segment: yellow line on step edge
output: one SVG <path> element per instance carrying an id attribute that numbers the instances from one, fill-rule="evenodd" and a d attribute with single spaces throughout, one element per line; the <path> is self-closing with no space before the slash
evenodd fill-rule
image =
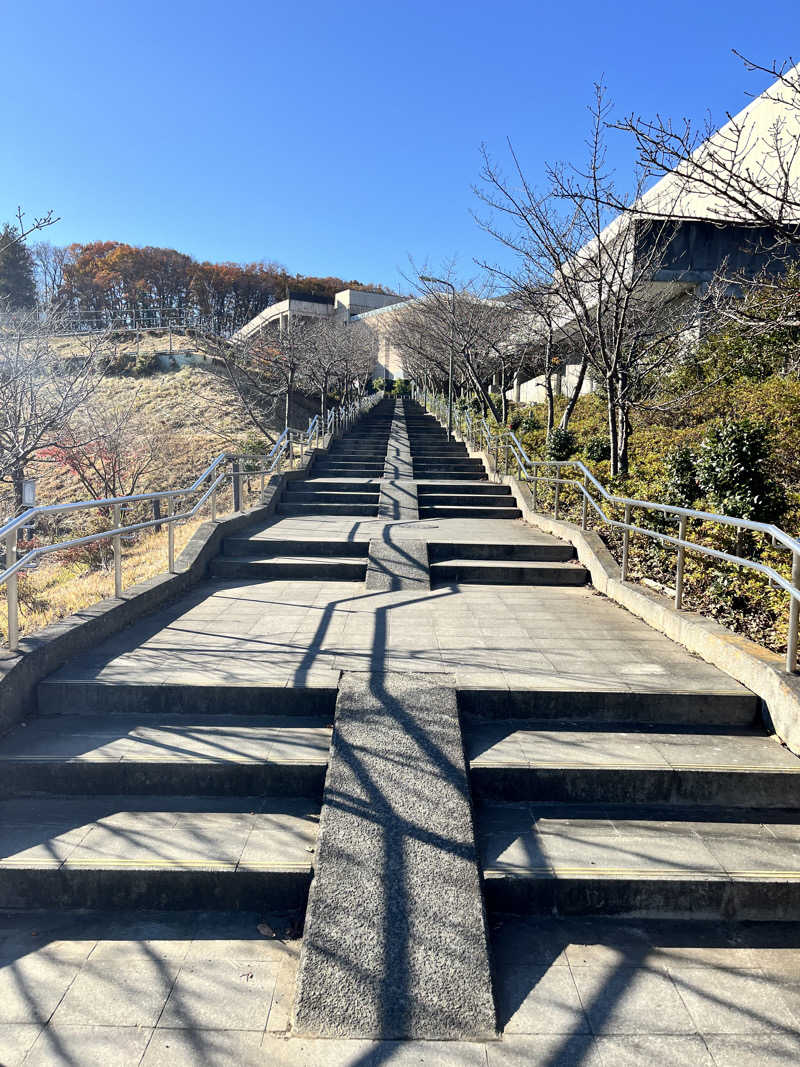
<path id="1" fill-rule="evenodd" d="M 791 775 L 800 775 L 800 768 L 779 768 L 760 766 L 697 764 L 678 765 L 637 763 L 633 764 L 602 764 L 568 763 L 561 761 L 510 761 L 499 762 L 478 759 L 470 762 L 471 768 L 514 769 L 522 767 L 530 770 L 545 769 L 597 771 L 659 771 L 668 772 L 675 771 L 732 772 Z"/>
<path id="2" fill-rule="evenodd" d="M 673 869 L 618 867 L 560 867 L 556 868 L 538 867 L 519 867 L 495 868 L 484 868 L 484 875 L 514 875 L 547 876 L 553 878 L 577 876 L 617 876 L 621 875 L 684 878 L 710 875 L 721 879 L 734 878 L 757 877 L 767 879 L 775 878 L 800 880 L 800 870 L 781 871 L 777 870 L 747 870 L 727 871 L 719 869 L 700 869 L 677 871 Z"/>
<path id="3" fill-rule="evenodd" d="M 0 860 L 0 870 L 7 868 L 78 869 L 138 868 L 145 869 L 159 868 L 168 869 L 195 868 L 200 869 L 233 871 L 237 870 L 296 871 L 304 872 L 310 869 L 311 864 L 285 864 L 245 862 L 217 863 L 206 861 L 158 860 L 123 860 L 110 859 L 101 861 L 65 860 Z"/>

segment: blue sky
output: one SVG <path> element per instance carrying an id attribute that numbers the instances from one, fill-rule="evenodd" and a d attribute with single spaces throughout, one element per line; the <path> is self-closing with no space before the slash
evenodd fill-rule
<path id="1" fill-rule="evenodd" d="M 509 135 L 534 180 L 546 161 L 581 157 L 593 81 L 604 77 L 618 114 L 635 111 L 702 118 L 707 108 L 718 122 L 764 88 L 768 79 L 745 72 L 732 47 L 766 62 L 800 50 L 799 0 L 770 0 L 767 19 L 752 0 L 677 0 L 657 5 L 637 0 L 462 2 L 348 3 L 173 0 L 104 3 L 0 0 L 2 145 L 0 149 L 0 219 L 11 217 L 19 202 L 30 214 L 53 208 L 63 219 L 47 235 L 55 243 L 109 239 L 174 247 L 205 260 L 277 260 L 294 272 L 337 275 L 402 287 L 409 256 L 435 264 L 454 255 L 467 275 L 473 258 L 495 254 L 470 216 L 482 140 L 499 155 Z M 630 169 L 631 155 L 625 142 L 611 148 L 621 179 Z"/>

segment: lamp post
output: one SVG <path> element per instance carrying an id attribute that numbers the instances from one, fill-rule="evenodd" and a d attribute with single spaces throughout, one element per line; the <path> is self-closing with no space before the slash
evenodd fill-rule
<path id="1" fill-rule="evenodd" d="M 450 344 L 448 376 L 447 434 L 449 439 L 452 435 L 452 405 L 453 383 L 453 362 L 455 315 L 455 287 L 452 282 L 445 279 L 424 275 L 420 275 L 419 280 L 425 282 L 438 284 L 449 287 L 451 294 L 451 311 Z"/>

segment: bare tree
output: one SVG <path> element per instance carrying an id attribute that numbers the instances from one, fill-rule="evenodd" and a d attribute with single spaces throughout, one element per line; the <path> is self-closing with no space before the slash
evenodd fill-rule
<path id="1" fill-rule="evenodd" d="M 35 243 L 31 246 L 38 299 L 41 306 L 47 308 L 54 305 L 63 285 L 64 277 L 64 268 L 69 256 L 68 250 L 62 247 L 54 246 L 49 242 L 44 241 Z"/>
<path id="2" fill-rule="evenodd" d="M 100 499 L 135 494 L 141 487 L 152 470 L 164 467 L 169 451 L 169 441 L 153 430 L 138 410 L 136 394 L 124 404 L 117 403 L 113 396 L 102 396 L 97 392 L 72 413 L 59 437 L 58 443 L 45 451 L 45 458 L 52 459 L 71 471 L 92 498 Z"/>
<path id="3" fill-rule="evenodd" d="M 33 312 L 2 312 L 0 316 L 0 480 L 11 481 L 16 508 L 22 505 L 22 486 L 27 466 L 40 450 L 57 444 L 69 420 L 93 393 L 104 374 L 109 351 L 107 337 L 102 334 L 91 335 L 81 340 L 79 354 L 67 358 L 57 351 L 53 340 L 63 330 L 59 318 L 53 314 L 41 316 Z"/>
<path id="4" fill-rule="evenodd" d="M 684 119 L 677 122 L 659 115 L 649 120 L 633 113 L 612 125 L 633 136 L 647 178 L 669 176 L 667 196 L 678 187 L 680 217 L 687 221 L 734 222 L 769 232 L 777 250 L 800 246 L 800 67 L 791 60 L 781 65 L 764 66 L 740 56 L 748 70 L 764 72 L 776 78 L 775 84 L 755 103 L 736 116 L 727 115 L 724 126 L 716 130 L 709 116 L 701 126 Z M 640 215 L 660 216 L 660 195 L 658 189 L 631 206 Z M 611 206 L 631 208 L 612 199 Z"/>
<path id="5" fill-rule="evenodd" d="M 34 217 L 30 223 L 25 222 L 26 214 L 19 205 L 16 214 L 17 225 L 8 231 L 4 243 L 0 245 L 0 252 L 13 243 L 23 242 L 31 234 L 42 230 L 61 220 L 55 215 L 52 209 L 40 217 Z"/>
<path id="6" fill-rule="evenodd" d="M 551 322 L 545 321 L 542 335 L 546 345 L 554 329 L 562 345 L 573 348 L 579 357 L 576 376 L 561 423 L 566 428 L 590 368 L 601 383 L 606 398 L 612 474 L 627 474 L 632 410 L 650 399 L 661 377 L 697 335 L 698 321 L 685 286 L 654 281 L 675 230 L 674 205 L 661 198 L 661 215 L 637 222 L 615 214 L 609 204 L 631 202 L 619 196 L 606 161 L 605 133 L 611 105 L 606 101 L 604 87 L 597 84 L 592 105 L 588 160 L 583 168 L 560 165 L 546 167 L 547 189 L 544 195 L 535 193 L 510 145 L 517 185 L 507 181 L 485 151 L 480 198 L 510 224 L 510 231 L 488 219 L 482 225 L 518 256 L 518 268 L 514 277 L 515 291 L 524 296 L 527 286 L 539 293 L 543 278 L 551 275 L 549 313 L 556 316 Z M 641 197 L 643 174 L 639 177 L 633 200 Z"/>
<path id="7" fill-rule="evenodd" d="M 402 351 L 405 364 L 420 383 L 443 389 L 447 388 L 450 356 L 452 350 L 455 392 L 475 391 L 485 412 L 489 411 L 498 423 L 506 422 L 506 390 L 519 370 L 523 349 L 512 341 L 513 310 L 509 303 L 493 298 L 491 288 L 485 280 L 455 281 L 453 267 L 450 263 L 440 272 L 447 284 L 443 290 L 439 282 L 423 280 L 424 270 L 419 271 L 416 284 L 418 296 L 397 308 L 391 333 L 393 344 Z M 500 392 L 499 407 L 491 394 L 494 383 Z"/>

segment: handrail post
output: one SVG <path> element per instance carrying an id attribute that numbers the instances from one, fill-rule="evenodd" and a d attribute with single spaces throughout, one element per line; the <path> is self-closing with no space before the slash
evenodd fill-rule
<path id="1" fill-rule="evenodd" d="M 555 475 L 554 504 L 554 519 L 559 520 L 560 491 L 560 468 L 554 463 Z"/>
<path id="2" fill-rule="evenodd" d="M 168 528 L 168 569 L 169 573 L 174 573 L 174 522 L 172 518 L 174 511 L 174 498 L 170 495 L 167 502 Z"/>
<path id="3" fill-rule="evenodd" d="M 800 617 L 800 602 L 792 596 L 790 603 L 787 648 L 786 670 L 790 673 L 794 673 L 797 668 L 798 634 L 798 621 Z M 800 591 L 800 551 L 793 551 L 792 583 L 796 589 Z"/>
<path id="4" fill-rule="evenodd" d="M 216 521 L 217 495 L 217 489 L 215 488 L 211 493 L 210 502 L 211 500 L 211 521 L 214 522 Z"/>
<path id="5" fill-rule="evenodd" d="M 537 509 L 538 479 L 538 469 L 539 465 L 538 462 L 532 462 L 532 509 L 535 513 Z"/>
<path id="6" fill-rule="evenodd" d="M 623 532 L 623 541 L 621 571 L 621 578 L 623 582 L 627 581 L 629 542 L 629 536 L 630 532 L 626 527 L 630 524 L 631 514 L 631 504 L 625 504 L 624 520 L 626 528 Z"/>
<path id="7" fill-rule="evenodd" d="M 8 644 L 10 651 L 16 651 L 18 647 L 19 635 L 18 604 L 18 573 L 15 572 L 7 581 Z M 6 534 L 6 561 L 5 565 L 7 569 L 16 562 L 17 554 L 17 528 Z"/>
<path id="8" fill-rule="evenodd" d="M 675 606 L 677 610 L 681 610 L 683 598 L 685 550 L 684 545 L 680 544 L 678 548 L 676 567 L 675 592 Z M 678 535 L 681 542 L 685 541 L 687 529 L 687 516 L 681 516 L 679 523 L 679 531 Z"/>
<path id="9" fill-rule="evenodd" d="M 504 472 L 507 476 L 509 473 L 509 454 L 510 444 L 509 439 L 507 434 L 505 440 L 505 449 L 504 468 Z"/>
<path id="10" fill-rule="evenodd" d="M 587 528 L 587 518 L 588 496 L 588 475 L 584 474 L 582 499 L 581 522 L 581 528 L 586 531 Z"/>
<path id="11" fill-rule="evenodd" d="M 120 598 L 122 593 L 122 572 L 121 549 L 121 534 L 115 534 L 112 539 L 114 559 L 115 598 Z M 114 528 L 121 528 L 121 506 L 118 504 L 113 506 L 112 512 Z"/>
<path id="12" fill-rule="evenodd" d="M 232 466 L 233 503 L 233 509 L 235 513 L 239 513 L 241 506 L 241 489 L 240 464 L 238 459 L 232 459 Z"/>

